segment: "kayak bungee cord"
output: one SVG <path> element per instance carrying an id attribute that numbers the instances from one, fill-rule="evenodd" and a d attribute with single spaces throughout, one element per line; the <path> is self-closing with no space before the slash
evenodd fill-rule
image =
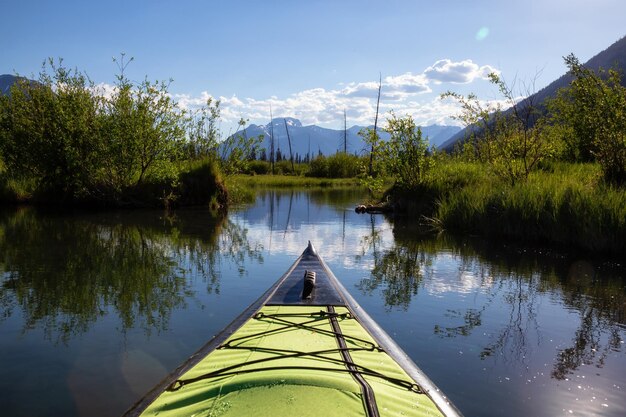
<path id="1" fill-rule="evenodd" d="M 257 320 L 266 319 L 272 319 L 277 322 L 285 324 L 283 327 L 256 333 L 231 339 L 218 347 L 219 348 L 231 347 L 233 342 L 240 342 L 245 340 L 280 332 L 295 327 L 326 335 L 337 336 L 337 332 L 309 326 L 309 324 L 319 322 L 320 319 L 332 317 L 346 319 L 354 319 L 350 313 L 339 314 L 337 313 L 331 313 L 320 310 L 319 312 L 311 313 L 297 313 L 267 314 L 260 312 L 252 317 Z M 356 337 L 347 335 L 342 335 L 353 340 L 367 345 L 371 347 L 369 350 L 376 350 L 380 352 L 385 350 L 370 341 Z M 296 323 L 281 318 L 283 317 L 314 317 L 312 320 L 301 323 Z"/>
<path id="2" fill-rule="evenodd" d="M 275 370 L 307 370 L 324 371 L 346 373 L 357 373 L 369 376 L 377 377 L 416 393 L 420 394 L 424 392 L 418 384 L 397 378 L 391 377 L 365 367 L 352 363 L 348 363 L 342 360 L 325 357 L 320 357 L 313 352 L 295 352 L 292 354 L 279 357 L 265 358 L 224 368 L 192 378 L 186 379 L 179 379 L 175 381 L 167 387 L 166 391 L 176 391 L 189 384 L 212 378 Z M 327 368 L 312 366 L 278 366 L 248 369 L 236 369 L 249 365 L 296 357 L 302 357 L 307 356 L 317 357 L 326 361 L 355 366 L 355 370 L 344 368 Z M 325 352 L 339 351 L 341 349 L 333 349 Z M 254 347 L 249 350 L 256 350 Z"/>
<path id="3" fill-rule="evenodd" d="M 368 345 L 368 347 L 346 347 L 344 336 L 338 327 L 337 318 L 346 319 L 353 319 L 350 313 L 339 314 L 333 311 L 321 311 L 314 313 L 293 313 L 273 314 L 257 313 L 252 317 L 257 320 L 270 319 L 287 325 L 280 328 L 248 335 L 233 339 L 219 346 L 218 349 L 237 349 L 276 354 L 280 356 L 259 359 L 233 365 L 192 378 L 175 380 L 165 390 L 170 391 L 177 391 L 186 385 L 207 379 L 266 371 L 279 370 L 309 370 L 348 373 L 352 374 L 364 390 L 369 403 L 373 402 L 373 394 L 368 395 L 367 390 L 362 383 L 366 380 L 359 380 L 363 375 L 375 377 L 382 379 L 416 393 L 423 393 L 422 389 L 418 384 L 386 375 L 353 362 L 349 352 L 368 351 L 383 351 L 383 349 L 371 342 L 357 337 L 346 336 L 356 341 Z M 247 340 L 289 329 L 294 327 L 308 330 L 337 338 L 339 342 L 339 348 L 308 352 L 266 347 L 248 346 L 242 345 Z M 239 369 L 247 366 L 291 358 L 303 358 L 310 357 L 326 362 L 344 365 L 347 368 L 329 368 L 313 366 L 274 366 L 250 369 Z M 335 331 L 331 331 L 307 325 L 318 321 L 322 318 L 328 318 Z M 312 320 L 301 323 L 295 323 L 282 318 L 289 317 L 316 317 Z M 324 356 L 332 353 L 341 353 L 342 359 Z M 369 413 L 374 417 L 377 413 Z M 330 305 L 329 310 L 334 309 Z M 333 322 L 337 324 L 336 328 Z"/>

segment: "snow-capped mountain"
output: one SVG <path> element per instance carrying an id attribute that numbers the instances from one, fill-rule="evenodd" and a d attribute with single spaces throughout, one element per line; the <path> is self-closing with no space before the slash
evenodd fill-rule
<path id="1" fill-rule="evenodd" d="M 330 155 L 343 150 L 345 136 L 347 152 L 360 155 L 367 152 L 367 147 L 363 139 L 358 133 L 366 127 L 354 125 L 345 131 L 325 128 L 314 125 L 305 126 L 297 119 L 289 117 L 285 118 L 274 118 L 272 122 L 265 125 L 250 124 L 244 130 L 237 133 L 248 137 L 257 137 L 263 134 L 263 141 L 260 147 L 266 149 L 269 154 L 270 140 L 273 130 L 275 151 L 281 150 L 282 155 L 289 156 L 289 146 L 287 132 L 288 128 L 293 154 L 304 157 L 308 154 L 314 156 L 319 154 Z M 448 126 L 432 125 L 421 128 L 423 136 L 428 138 L 430 144 L 438 146 L 462 129 L 456 126 Z M 389 140 L 389 134 L 379 129 L 379 135 L 384 140 Z"/>

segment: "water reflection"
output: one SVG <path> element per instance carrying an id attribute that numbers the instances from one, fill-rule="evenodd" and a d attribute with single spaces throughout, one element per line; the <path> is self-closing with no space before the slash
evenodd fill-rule
<path id="1" fill-rule="evenodd" d="M 87 332 L 90 326 L 105 316 L 113 314 L 118 317 L 122 330 L 140 328 L 148 333 L 166 328 L 173 309 L 184 308 L 195 295 L 190 282 L 195 279 L 206 281 L 206 291 L 220 293 L 220 282 L 216 264 L 226 259 L 238 267 L 241 274 L 245 273 L 245 264 L 251 257 L 261 261 L 260 249 L 249 244 L 245 231 L 223 217 L 216 218 L 188 211 L 180 211 L 171 216 L 156 212 L 135 213 L 78 214 L 70 217 L 60 213 L 43 215 L 32 208 L 23 208 L 0 216 L 0 307 L 5 321 L 18 311 L 22 315 L 23 332 L 36 328 L 43 329 L 48 340 L 65 343 L 74 335 Z"/>
<path id="2" fill-rule="evenodd" d="M 40 213 L 30 208 L 0 212 L 0 409 L 7 415 L 117 416 L 235 317 L 283 273 L 311 239 L 340 280 L 362 305 L 468 416 L 581 415 L 623 416 L 626 412 L 624 396 L 626 277 L 624 266 L 565 252 L 524 248 L 472 239 L 426 236 L 411 225 L 383 217 L 354 214 L 354 204 L 365 198 L 366 190 L 259 191 L 255 204 L 230 212 L 227 218 L 213 218 L 206 211 L 86 213 Z"/>
<path id="3" fill-rule="evenodd" d="M 231 219 L 249 231 L 250 240 L 259 244 L 266 249 L 269 254 L 276 253 L 287 255 L 299 255 L 309 240 L 322 249 L 327 262 L 339 259 L 343 263 L 355 266 L 354 258 L 349 255 L 361 246 L 361 238 L 371 230 L 370 216 L 357 215 L 354 211 L 355 203 L 361 200 L 366 194 L 366 190 L 354 189 L 313 189 L 309 191 L 279 190 L 259 191 L 254 204 L 231 214 Z M 389 239 L 391 238 L 390 227 L 387 222 L 380 222 L 374 226 L 378 234 L 382 233 Z M 361 265 L 365 270 L 372 263 L 366 255 Z"/>
<path id="4" fill-rule="evenodd" d="M 434 239 L 421 235 L 418 228 L 397 222 L 394 229 L 395 245 L 373 256 L 375 264 L 370 277 L 361 280 L 358 287 L 367 294 L 380 287 L 387 308 L 400 307 L 406 310 L 421 289 L 436 295 L 447 293 L 473 294 L 475 302 L 466 307 L 448 306 L 441 322 L 434 325 L 433 334 L 443 338 L 467 337 L 481 331 L 486 314 L 492 322 L 497 314 L 499 326 L 491 325 L 486 343 L 476 350 L 481 360 L 489 359 L 519 364 L 528 363 L 532 350 L 543 347 L 542 327 L 554 326 L 550 317 L 539 319 L 539 309 L 546 309 L 545 303 L 561 306 L 567 311 L 569 323 L 578 323 L 569 346 L 559 347 L 555 356 L 551 376 L 558 380 L 565 380 L 585 364 L 602 368 L 610 354 L 623 351 L 625 334 L 626 286 L 622 268 L 609 262 L 598 261 L 599 266 L 551 250 L 533 251 L 513 246 L 504 247 L 479 240 L 462 240 L 444 236 Z M 376 233 L 372 233 L 364 242 L 377 241 Z"/>

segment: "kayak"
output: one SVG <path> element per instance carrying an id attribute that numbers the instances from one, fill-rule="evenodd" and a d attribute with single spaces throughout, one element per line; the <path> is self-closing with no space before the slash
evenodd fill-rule
<path id="1" fill-rule="evenodd" d="M 335 276 L 309 241 L 308 247 L 283 276 L 235 320 L 127 411 L 123 416 L 198 416 L 253 416 L 257 417 L 310 416 L 462 416 L 456 408 L 401 349 L 357 303 Z"/>

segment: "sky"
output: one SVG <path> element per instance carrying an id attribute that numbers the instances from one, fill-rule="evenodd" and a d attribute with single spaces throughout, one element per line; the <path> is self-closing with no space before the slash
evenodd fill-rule
<path id="1" fill-rule="evenodd" d="M 336 128 L 343 127 L 345 109 L 348 125 L 372 125 L 375 117 L 378 82 L 382 77 L 381 114 L 411 115 L 418 124 L 459 124 L 453 117 L 460 111 L 453 101 L 440 99 L 440 93 L 450 90 L 461 94 L 475 93 L 483 100 L 499 100 L 496 88 L 487 81 L 487 73 L 498 72 L 508 83 L 524 91 L 540 89 L 567 71 L 562 57 L 572 52 L 584 62 L 626 35 L 626 0 L 558 0 L 494 1 L 326 0 L 132 1 L 0 0 L 0 73 L 37 77 L 45 58 L 63 58 L 65 65 L 85 72 L 97 85 L 112 86 L 119 70 L 112 58 L 125 54 L 126 59 L 133 57 L 124 74 L 134 82 L 145 80 L 172 80 L 168 90 L 182 108 L 195 109 L 210 97 L 222 100 L 222 129 L 231 129 L 241 117 L 256 125 L 269 123 L 271 106 L 273 117 L 296 117 L 304 123 Z"/>

